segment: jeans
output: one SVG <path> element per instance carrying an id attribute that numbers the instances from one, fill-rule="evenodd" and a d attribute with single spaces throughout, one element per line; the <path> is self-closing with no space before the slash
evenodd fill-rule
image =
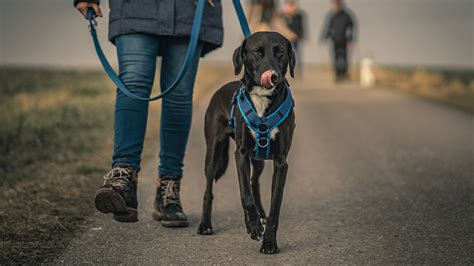
<path id="1" fill-rule="evenodd" d="M 162 56 L 161 77 L 160 86 L 162 91 L 170 86 L 177 76 L 184 61 L 188 46 L 189 37 L 167 37 L 143 34 L 129 34 L 116 37 L 116 43 L 119 65 L 120 78 L 131 92 L 143 97 L 149 97 L 153 86 L 156 67 L 156 59 L 159 51 Z M 183 161 L 192 118 L 192 100 L 195 78 L 202 46 L 200 42 L 193 61 L 183 79 L 176 88 L 162 99 L 160 138 L 160 164 L 158 170 L 158 176 L 174 179 L 180 179 L 183 174 Z M 117 89 L 115 109 L 114 144 L 113 160 L 112 167 L 123 166 L 131 166 L 134 170 L 139 171 L 147 122 L 149 102 L 132 99 Z"/>

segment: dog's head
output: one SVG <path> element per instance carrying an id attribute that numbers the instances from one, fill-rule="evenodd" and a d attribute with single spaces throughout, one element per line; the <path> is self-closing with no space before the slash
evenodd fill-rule
<path id="1" fill-rule="evenodd" d="M 280 34 L 276 32 L 256 32 L 245 39 L 240 47 L 236 49 L 233 56 L 233 60 L 235 69 L 235 75 L 238 75 L 244 66 L 246 77 L 252 85 L 257 85 L 269 90 L 272 90 L 283 81 L 289 67 L 291 77 L 294 77 L 294 71 L 296 60 L 292 45 L 290 41 Z"/>

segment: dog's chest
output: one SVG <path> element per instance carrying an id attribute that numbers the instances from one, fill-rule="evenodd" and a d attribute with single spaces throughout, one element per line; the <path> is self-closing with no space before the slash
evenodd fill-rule
<path id="1" fill-rule="evenodd" d="M 263 88 L 259 87 L 254 87 L 251 92 L 250 94 L 250 98 L 255 108 L 256 113 L 259 117 L 263 117 L 265 113 L 265 111 L 268 107 L 272 101 L 266 96 L 270 96 L 272 92 Z M 278 127 L 275 127 L 270 133 L 271 140 L 272 139 L 274 139 L 276 135 L 277 135 L 279 131 Z M 253 130 L 249 130 L 254 138 L 257 136 Z"/>

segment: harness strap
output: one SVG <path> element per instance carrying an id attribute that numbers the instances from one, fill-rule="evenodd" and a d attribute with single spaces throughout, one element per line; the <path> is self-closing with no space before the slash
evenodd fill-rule
<path id="1" fill-rule="evenodd" d="M 285 84 L 285 89 L 286 95 L 284 100 L 279 107 L 275 111 L 268 115 L 263 117 L 258 116 L 250 101 L 247 96 L 246 90 L 244 85 L 234 93 L 232 101 L 231 114 L 229 121 L 229 125 L 233 128 L 235 128 L 235 105 L 237 104 L 244 120 L 246 124 L 255 134 L 256 144 L 254 157 L 255 159 L 264 160 L 269 158 L 271 150 L 270 144 L 271 138 L 271 131 L 285 121 L 293 107 L 293 99 L 287 82 Z"/>
<path id="2" fill-rule="evenodd" d="M 239 90 L 235 91 L 232 98 L 231 107 L 230 117 L 228 123 L 230 127 L 234 129 L 235 127 L 235 105 L 237 101 L 237 97 L 239 96 L 241 88 Z"/>

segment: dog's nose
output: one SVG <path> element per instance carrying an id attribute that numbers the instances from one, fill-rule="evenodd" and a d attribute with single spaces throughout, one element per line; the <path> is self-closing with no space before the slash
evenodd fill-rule
<path id="1" fill-rule="evenodd" d="M 280 78 L 280 76 L 277 72 L 273 71 L 272 72 L 271 80 L 273 84 L 275 84 L 279 82 Z"/>

